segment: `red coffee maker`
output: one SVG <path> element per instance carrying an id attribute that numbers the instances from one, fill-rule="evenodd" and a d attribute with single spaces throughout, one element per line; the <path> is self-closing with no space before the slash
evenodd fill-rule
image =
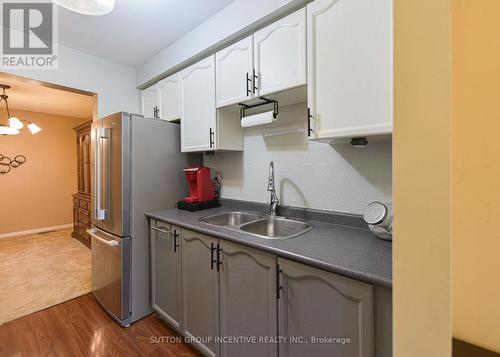
<path id="1" fill-rule="evenodd" d="M 189 185 L 189 196 L 185 197 L 183 200 L 178 202 L 178 208 L 190 211 L 195 211 L 220 206 L 214 175 L 211 168 L 205 167 L 191 167 L 183 169 L 184 174 L 185 172 L 186 179 Z"/>

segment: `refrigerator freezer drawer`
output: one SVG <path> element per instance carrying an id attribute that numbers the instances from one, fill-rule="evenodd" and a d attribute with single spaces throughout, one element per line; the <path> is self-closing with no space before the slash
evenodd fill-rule
<path id="1" fill-rule="evenodd" d="M 91 236 L 91 259 L 92 291 L 96 298 L 102 306 L 118 320 L 124 320 L 131 315 L 131 273 L 130 269 L 131 265 L 131 239 L 114 236 L 96 228 L 93 228 L 87 231 Z"/>

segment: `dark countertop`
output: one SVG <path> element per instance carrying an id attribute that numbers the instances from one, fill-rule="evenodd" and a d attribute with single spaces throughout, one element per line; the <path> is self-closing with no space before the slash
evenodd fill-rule
<path id="1" fill-rule="evenodd" d="M 264 239 L 223 227 L 216 226 L 199 221 L 199 218 L 218 213 L 238 210 L 263 213 L 261 209 L 249 209 L 249 207 L 223 203 L 222 207 L 194 212 L 183 211 L 175 208 L 152 212 L 145 214 L 151 218 L 156 219 L 204 234 L 273 253 L 281 257 L 293 260 L 336 273 L 386 287 L 392 287 L 392 243 L 378 239 L 367 229 L 344 225 L 328 223 L 324 221 L 310 219 L 306 220 L 313 225 L 314 229 L 296 238 L 282 240 Z"/>

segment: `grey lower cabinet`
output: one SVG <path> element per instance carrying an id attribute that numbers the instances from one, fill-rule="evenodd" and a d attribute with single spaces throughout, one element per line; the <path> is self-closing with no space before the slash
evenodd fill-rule
<path id="1" fill-rule="evenodd" d="M 278 301 L 279 335 L 286 338 L 286 342 L 280 343 L 279 348 L 280 357 L 324 356 L 335 357 L 373 357 L 373 293 L 371 285 L 288 260 L 278 258 L 280 273 L 280 297 Z"/>
<path id="2" fill-rule="evenodd" d="M 270 254 L 225 241 L 220 240 L 220 259 L 221 263 L 220 270 L 220 335 L 222 339 L 234 336 L 245 338 L 237 343 L 220 343 L 220 355 L 224 357 L 250 357 L 259 356 L 266 357 L 278 356 L 278 345 L 269 338 L 276 340 L 277 332 L 276 257 Z"/>
<path id="3" fill-rule="evenodd" d="M 152 220 L 151 225 L 151 288 L 152 306 L 155 311 L 172 326 L 180 331 L 181 323 L 181 268 L 180 235 L 181 229 L 177 227 L 158 221 Z"/>
<path id="4" fill-rule="evenodd" d="M 156 220 L 151 220 L 152 306 L 164 320 L 186 337 L 199 350 L 206 356 L 237 357 L 252 356 L 285 357 L 319 356 L 338 357 L 373 357 L 375 349 L 378 356 L 391 356 L 391 311 L 390 288 L 380 291 L 365 283 L 285 259 L 279 258 L 272 254 L 170 225 Z M 374 335 L 374 299 L 376 304 L 377 329 L 382 330 Z"/>
<path id="5" fill-rule="evenodd" d="M 219 356 L 219 345 L 216 340 L 219 335 L 219 280 L 218 265 L 216 259 L 218 239 L 187 230 L 182 230 L 182 277 L 181 281 L 182 289 L 181 293 L 182 299 L 182 331 L 185 336 L 193 339 L 191 343 L 208 356 Z"/>

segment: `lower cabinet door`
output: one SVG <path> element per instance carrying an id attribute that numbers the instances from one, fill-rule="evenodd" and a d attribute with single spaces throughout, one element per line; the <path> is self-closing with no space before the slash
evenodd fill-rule
<path id="1" fill-rule="evenodd" d="M 181 312 L 180 296 L 181 290 L 181 258 L 180 245 L 175 243 L 180 243 L 179 237 L 174 237 L 173 232 L 180 234 L 180 229 L 172 227 L 168 224 L 160 222 L 153 223 L 151 229 L 151 252 L 152 286 L 152 307 L 173 327 L 180 330 Z"/>
<path id="2" fill-rule="evenodd" d="M 269 356 L 277 356 L 278 346 L 276 342 L 277 332 L 276 267 L 276 256 L 224 241 L 220 242 L 220 259 L 222 263 L 220 269 L 220 312 L 221 356 L 228 357 L 236 356 L 240 357 Z M 223 340 L 238 336 L 239 341 L 232 342 Z"/>
<path id="3" fill-rule="evenodd" d="M 279 318 L 279 337 L 287 338 L 285 342 L 279 344 L 279 356 L 299 357 L 306 356 L 351 357 L 373 357 L 373 294 L 371 285 L 301 264 L 278 258 L 280 273 L 281 296 L 278 300 Z"/>
<path id="4" fill-rule="evenodd" d="M 192 340 L 192 344 L 202 351 L 206 356 L 219 356 L 217 339 L 219 335 L 219 276 L 216 259 L 218 239 L 183 229 L 182 234 L 182 319 L 183 334 Z"/>

